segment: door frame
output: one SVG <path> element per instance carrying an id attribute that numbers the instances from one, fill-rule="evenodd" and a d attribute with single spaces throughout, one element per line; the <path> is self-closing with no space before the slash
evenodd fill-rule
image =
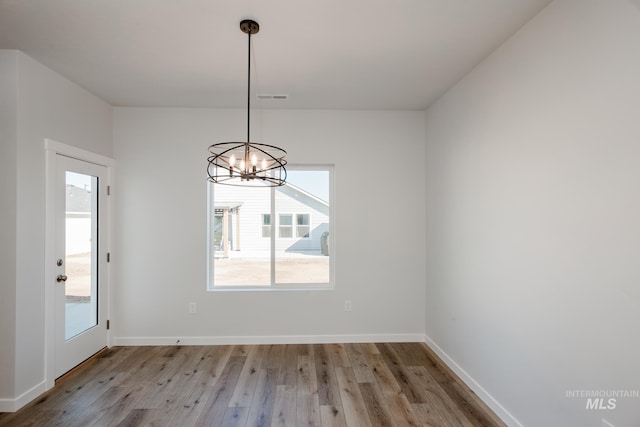
<path id="1" fill-rule="evenodd" d="M 46 389 L 51 389 L 55 384 L 55 358 L 56 354 L 55 331 L 55 289 L 53 282 L 56 275 L 56 267 L 54 262 L 56 251 L 55 245 L 56 233 L 56 196 L 56 157 L 60 155 L 95 164 L 105 167 L 107 172 L 107 185 L 111 187 L 113 180 L 113 170 L 116 163 L 113 159 L 50 139 L 44 139 L 46 184 L 45 197 L 45 253 L 44 300 L 45 338 L 44 347 L 45 351 L 44 366 Z M 107 206 L 105 223 L 108 231 L 102 237 L 107 239 L 106 250 L 110 251 L 113 233 L 112 218 L 112 204 L 109 196 L 105 200 Z M 106 270 L 106 283 L 101 284 L 105 289 L 107 297 L 107 319 L 111 318 L 111 264 L 103 260 L 103 265 Z M 111 333 L 107 330 L 107 345 L 111 347 Z"/>

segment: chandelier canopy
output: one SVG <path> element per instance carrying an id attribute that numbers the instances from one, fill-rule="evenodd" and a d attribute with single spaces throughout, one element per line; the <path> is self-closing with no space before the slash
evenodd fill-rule
<path id="1" fill-rule="evenodd" d="M 209 181 L 219 184 L 241 186 L 270 187 L 283 186 L 286 182 L 287 173 L 285 167 L 287 163 L 285 159 L 286 151 L 278 147 L 266 144 L 251 142 L 250 136 L 251 58 L 251 36 L 259 31 L 259 24 L 252 20 L 242 20 L 239 27 L 248 37 L 248 62 L 247 85 L 247 133 L 246 142 L 223 142 L 214 144 L 209 147 L 209 152 L 207 172 Z"/>

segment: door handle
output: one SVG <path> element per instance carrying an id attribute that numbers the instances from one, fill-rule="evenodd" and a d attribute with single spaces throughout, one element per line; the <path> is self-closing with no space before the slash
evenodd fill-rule
<path id="1" fill-rule="evenodd" d="M 59 282 L 66 282 L 67 278 L 67 276 L 61 274 L 56 277 L 56 281 Z"/>

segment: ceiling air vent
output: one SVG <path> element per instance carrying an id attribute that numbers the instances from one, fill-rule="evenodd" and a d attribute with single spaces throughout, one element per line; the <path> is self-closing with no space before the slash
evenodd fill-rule
<path id="1" fill-rule="evenodd" d="M 282 94 L 258 94 L 256 95 L 258 100 L 268 100 L 281 101 L 286 100 L 288 99 L 288 95 Z"/>

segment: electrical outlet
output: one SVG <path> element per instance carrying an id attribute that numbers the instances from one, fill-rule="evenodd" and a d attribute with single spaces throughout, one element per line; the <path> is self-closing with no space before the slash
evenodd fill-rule
<path id="1" fill-rule="evenodd" d="M 352 304 L 351 300 L 345 300 L 344 305 L 344 311 L 346 311 L 348 312 L 352 311 Z"/>
<path id="2" fill-rule="evenodd" d="M 196 314 L 197 310 L 195 301 L 188 304 L 188 313 L 191 314 Z"/>

